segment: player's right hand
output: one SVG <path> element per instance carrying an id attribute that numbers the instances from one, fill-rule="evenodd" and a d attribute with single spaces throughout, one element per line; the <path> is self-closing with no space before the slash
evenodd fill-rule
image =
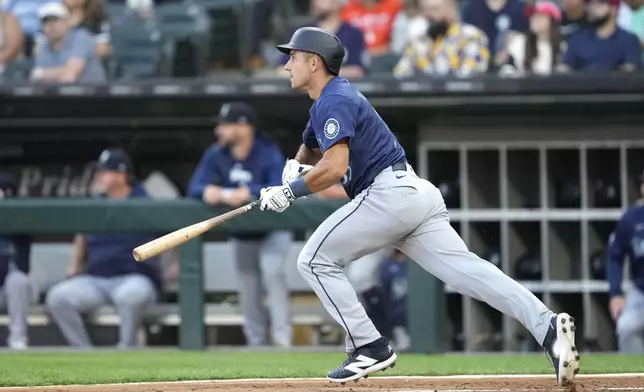
<path id="1" fill-rule="evenodd" d="M 269 210 L 281 213 L 287 209 L 295 199 L 295 197 L 289 185 L 285 185 L 265 188 L 260 191 L 261 198 L 260 201 L 260 210 L 263 211 Z"/>
<path id="2" fill-rule="evenodd" d="M 609 305 L 611 317 L 612 317 L 614 321 L 618 321 L 617 320 L 621 314 L 625 306 L 625 300 L 624 296 L 618 295 L 620 296 L 615 296 L 610 299 L 610 301 Z"/>
<path id="3" fill-rule="evenodd" d="M 305 174 L 313 168 L 313 166 L 299 163 L 296 159 L 291 159 L 286 162 L 282 175 L 282 184 L 285 185 L 291 181 L 296 179 Z"/>

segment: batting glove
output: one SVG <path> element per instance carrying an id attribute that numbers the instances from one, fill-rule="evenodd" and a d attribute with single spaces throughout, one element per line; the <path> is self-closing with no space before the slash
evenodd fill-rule
<path id="1" fill-rule="evenodd" d="M 287 209 L 291 205 L 292 201 L 296 199 L 289 185 L 283 185 L 281 186 L 270 187 L 262 189 L 260 193 L 261 198 L 260 205 L 260 210 L 264 211 L 269 210 L 281 213 Z"/>
<path id="2" fill-rule="evenodd" d="M 285 185 L 294 180 L 305 174 L 314 167 L 310 165 L 300 164 L 296 159 L 291 159 L 286 162 L 282 175 L 282 183 Z"/>

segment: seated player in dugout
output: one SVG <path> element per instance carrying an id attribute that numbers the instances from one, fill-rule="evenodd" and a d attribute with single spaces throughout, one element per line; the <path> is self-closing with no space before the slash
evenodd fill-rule
<path id="1" fill-rule="evenodd" d="M 205 151 L 188 185 L 188 196 L 213 205 L 225 205 L 237 207 L 259 198 L 261 188 L 281 184 L 282 169 L 286 160 L 277 144 L 256 129 L 258 120 L 255 110 L 243 101 L 223 104 L 217 118 L 215 131 L 217 142 Z M 290 295 L 286 276 L 285 263 L 294 235 L 288 231 L 274 231 L 269 233 L 264 232 L 236 234 L 229 239 L 233 249 L 238 279 L 240 305 L 244 318 L 244 332 L 248 346 L 269 346 L 269 322 L 273 344 L 282 347 L 289 347 L 292 343 L 292 329 L 290 321 Z M 267 308 L 264 303 L 264 291 L 267 295 Z"/>
<path id="2" fill-rule="evenodd" d="M 608 241 L 606 273 L 609 284 L 609 292 L 610 298 L 609 307 L 611 316 L 616 323 L 619 353 L 644 355 L 644 169 L 638 177 L 639 186 L 642 197 L 622 215 Z M 630 263 L 630 276 L 631 284 L 624 294 L 622 287 L 624 276 L 624 256 L 628 256 Z"/>
<path id="3" fill-rule="evenodd" d="M 391 334 L 397 350 L 404 351 L 409 350 L 411 343 L 408 327 L 408 287 L 406 263 L 407 258 L 405 254 L 399 250 L 394 248 L 388 257 L 379 265 L 379 289 L 382 300 L 382 306 L 385 311 L 385 317 L 387 329 Z"/>
<path id="4" fill-rule="evenodd" d="M 30 235 L 0 235 L 0 309 L 7 310 L 10 320 L 7 344 L 9 348 L 18 350 L 27 348 L 28 342 L 27 327 L 27 318 L 31 296 L 31 286 L 29 282 L 31 239 Z M 17 187 L 13 178 L 7 174 L 0 174 L 0 203 L 4 200 L 17 196 Z"/>
<path id="5" fill-rule="evenodd" d="M 136 330 L 146 309 L 155 303 L 161 291 L 161 283 L 158 258 L 153 258 L 143 263 L 138 263 L 133 259 L 132 250 L 138 246 L 155 239 L 154 234 L 128 233 L 106 233 L 102 234 L 80 233 L 75 236 L 73 253 L 68 270 L 68 278 L 52 287 L 46 295 L 46 308 L 70 345 L 75 347 L 88 348 L 92 346 L 81 315 L 94 311 L 104 305 L 113 305 L 121 320 L 118 347 L 123 348 L 134 346 Z M 95 182 L 100 198 L 116 199 L 135 198 L 149 198 L 147 192 L 135 179 L 132 159 L 121 149 L 109 149 L 102 152 L 99 158 L 96 169 Z"/>

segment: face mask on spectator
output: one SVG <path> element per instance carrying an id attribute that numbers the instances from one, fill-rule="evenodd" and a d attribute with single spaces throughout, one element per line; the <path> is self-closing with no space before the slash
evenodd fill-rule
<path id="1" fill-rule="evenodd" d="M 606 24 L 610 19 L 610 15 L 608 14 L 603 16 L 591 18 L 590 17 L 588 21 L 591 26 L 595 28 L 600 28 Z"/>
<path id="2" fill-rule="evenodd" d="M 428 29 L 427 34 L 430 38 L 434 40 L 442 36 L 446 35 L 450 25 L 447 21 L 441 20 L 443 21 L 431 21 Z"/>

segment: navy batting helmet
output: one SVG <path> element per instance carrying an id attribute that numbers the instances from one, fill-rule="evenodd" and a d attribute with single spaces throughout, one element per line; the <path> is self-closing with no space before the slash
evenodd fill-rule
<path id="1" fill-rule="evenodd" d="M 329 72 L 337 77 L 345 55 L 345 51 L 343 46 L 337 36 L 330 32 L 316 27 L 305 27 L 297 29 L 288 44 L 280 45 L 276 47 L 283 53 L 289 54 L 291 50 L 298 50 L 313 53 L 319 55 L 324 61 L 326 67 Z"/>

